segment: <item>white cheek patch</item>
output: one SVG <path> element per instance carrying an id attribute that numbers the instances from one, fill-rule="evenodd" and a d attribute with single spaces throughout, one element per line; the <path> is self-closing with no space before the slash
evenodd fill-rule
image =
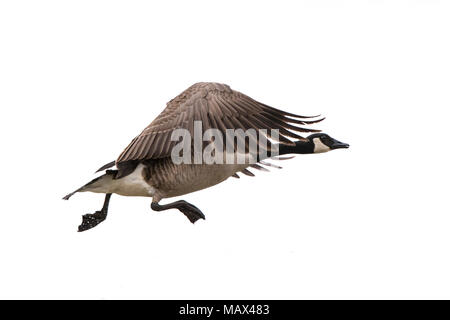
<path id="1" fill-rule="evenodd" d="M 321 138 L 315 138 L 313 139 L 314 147 L 314 153 L 321 153 L 330 151 L 331 149 L 323 143 L 320 139 Z"/>

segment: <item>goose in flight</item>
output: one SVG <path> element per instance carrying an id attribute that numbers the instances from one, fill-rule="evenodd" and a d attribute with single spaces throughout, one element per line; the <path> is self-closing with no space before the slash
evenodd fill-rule
<path id="1" fill-rule="evenodd" d="M 305 126 L 324 120 L 322 118 L 301 116 L 283 111 L 261 103 L 223 84 L 206 82 L 194 84 L 169 102 L 166 107 L 124 150 L 117 159 L 101 167 L 98 171 L 106 171 L 103 175 L 99 176 L 63 198 L 67 200 L 77 192 L 93 192 L 106 194 L 102 209 L 92 214 L 85 214 L 77 231 L 84 231 L 94 227 L 106 219 L 110 198 L 113 193 L 125 196 L 137 196 L 152 197 L 151 208 L 156 211 L 178 209 L 193 223 L 206 217 L 197 207 L 183 200 L 179 200 L 168 204 L 160 204 L 161 199 L 179 196 L 210 187 L 232 177 L 239 178 L 238 173 L 254 176 L 247 168 L 254 168 L 268 171 L 259 164 L 267 166 L 276 166 L 263 160 L 289 154 L 302 154 L 321 153 L 340 148 L 349 148 L 348 144 L 337 141 L 326 134 Z M 188 152 L 193 150 L 196 123 L 201 123 L 204 132 L 213 129 L 226 136 L 230 129 L 246 131 L 252 129 L 265 133 L 260 136 L 249 135 L 247 140 L 243 139 L 246 147 L 239 151 L 244 155 L 244 161 L 220 162 L 209 163 L 184 161 L 180 163 L 174 161 L 173 154 L 180 142 L 172 137 L 176 130 L 184 130 L 188 148 L 182 150 L 183 159 L 191 160 L 194 156 Z M 257 145 L 257 152 L 250 152 L 249 142 L 253 138 Z M 266 139 L 266 148 L 261 147 L 262 136 Z M 297 133 L 311 133 L 305 138 Z M 202 151 L 206 144 L 203 140 L 200 146 Z M 217 141 L 211 138 L 210 142 Z M 224 155 L 220 153 L 219 159 Z"/>

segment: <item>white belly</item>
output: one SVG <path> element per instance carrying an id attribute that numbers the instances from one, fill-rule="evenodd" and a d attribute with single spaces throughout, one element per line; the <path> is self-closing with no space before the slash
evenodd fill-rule
<path id="1" fill-rule="evenodd" d="M 125 196 L 137 196 L 152 197 L 155 192 L 154 188 L 148 183 L 147 183 L 143 177 L 143 173 L 144 167 L 142 164 L 139 164 L 134 171 L 130 174 L 122 178 L 114 180 L 111 175 L 105 175 L 101 177 L 96 181 L 90 185 L 87 185 L 82 191 L 87 191 L 101 193 L 114 193 Z"/>
<path id="2" fill-rule="evenodd" d="M 139 164 L 134 171 L 130 174 L 120 179 L 115 180 L 114 179 L 115 183 L 113 187 L 114 193 L 119 194 L 125 196 L 144 196 L 151 197 L 154 193 L 154 189 L 144 180 L 142 172 L 144 168 L 143 164 Z"/>

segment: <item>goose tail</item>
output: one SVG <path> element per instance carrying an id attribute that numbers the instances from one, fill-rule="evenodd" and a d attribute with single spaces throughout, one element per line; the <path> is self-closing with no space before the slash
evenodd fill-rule
<path id="1" fill-rule="evenodd" d="M 75 193 L 80 192 L 90 191 L 94 192 L 107 193 L 106 187 L 107 188 L 111 183 L 112 179 L 116 176 L 117 172 L 117 170 L 107 170 L 106 173 L 96 178 L 95 178 L 86 184 L 72 192 L 68 194 L 61 199 L 65 200 L 69 200 Z"/>
<path id="2" fill-rule="evenodd" d="M 72 195 L 73 197 L 73 195 L 81 190 L 81 188 L 78 189 L 68 194 L 61 199 L 65 200 L 69 200 Z"/>

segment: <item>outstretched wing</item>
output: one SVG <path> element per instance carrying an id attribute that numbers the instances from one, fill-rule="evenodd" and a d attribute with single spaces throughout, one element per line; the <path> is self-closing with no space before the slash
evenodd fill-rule
<path id="1" fill-rule="evenodd" d="M 304 138 L 294 132 L 316 132 L 321 131 L 306 128 L 299 126 L 318 122 L 324 119 L 312 120 L 304 120 L 308 118 L 315 118 L 297 115 L 273 108 L 257 101 L 239 92 L 232 90 L 228 85 L 215 83 L 197 83 L 190 87 L 168 103 L 163 112 L 130 143 L 116 160 L 116 165 L 131 160 L 142 160 L 163 158 L 170 156 L 172 148 L 177 142 L 171 140 L 171 134 L 176 129 L 187 129 L 193 138 L 194 121 L 202 121 L 202 127 L 204 131 L 210 128 L 219 129 L 224 135 L 226 129 L 264 129 L 268 130 L 279 129 L 279 142 L 288 144 L 292 144 L 291 138 L 303 140 Z"/>

